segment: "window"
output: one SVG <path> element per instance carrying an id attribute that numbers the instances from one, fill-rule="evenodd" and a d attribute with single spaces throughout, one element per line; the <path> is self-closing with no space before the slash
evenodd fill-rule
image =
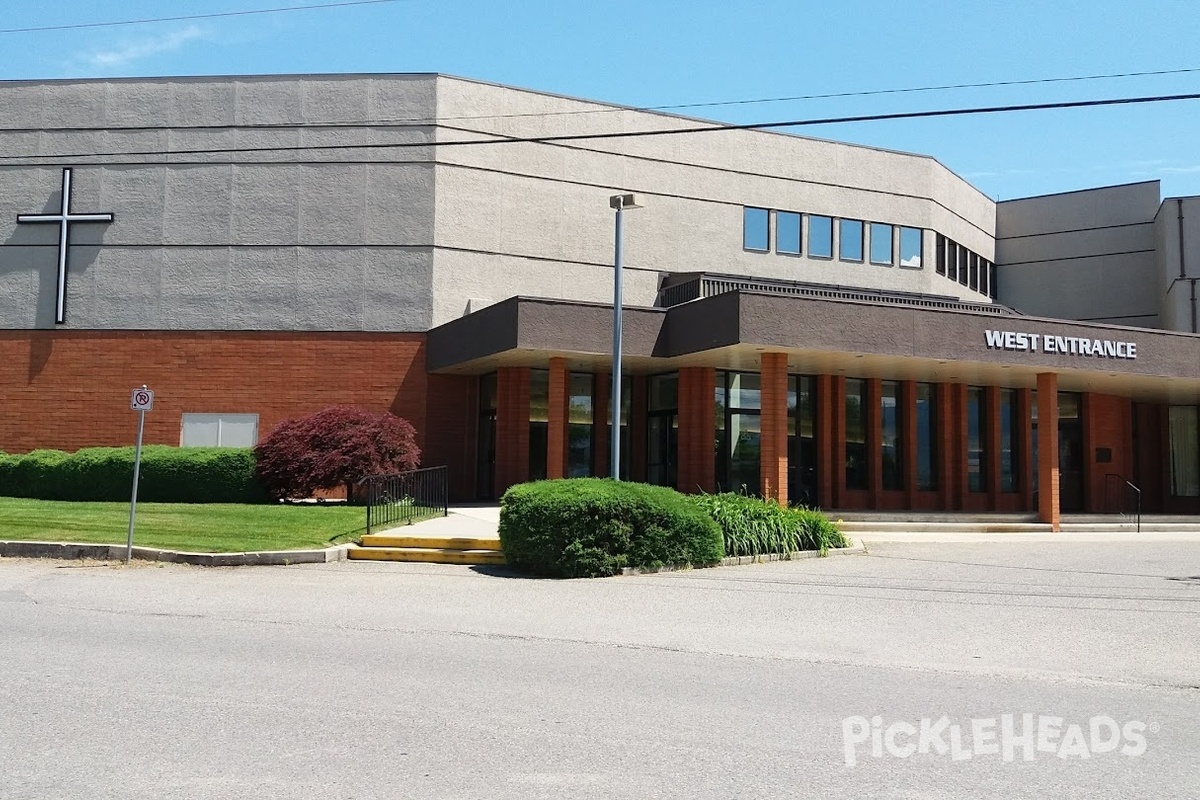
<path id="1" fill-rule="evenodd" d="M 1018 466 L 1016 437 L 1021 429 L 1017 414 L 1016 391 L 1012 389 L 1000 389 L 1000 491 L 1011 493 L 1017 491 L 1017 470 Z"/>
<path id="2" fill-rule="evenodd" d="M 745 250 L 760 252 L 767 252 L 769 248 L 769 211 L 763 208 L 745 207 L 744 212 L 744 227 L 743 246 Z"/>
<path id="3" fill-rule="evenodd" d="M 716 423 L 717 435 L 715 451 L 715 467 L 718 485 L 723 489 L 754 494 L 760 491 L 761 408 L 760 375 L 756 373 L 717 372 L 715 389 Z"/>
<path id="4" fill-rule="evenodd" d="M 958 270 L 959 246 L 951 240 L 946 239 L 946 259 L 947 263 L 946 270 L 946 277 L 953 281 L 958 281 Z"/>
<path id="5" fill-rule="evenodd" d="M 904 268 L 919 269 L 923 268 L 922 259 L 922 247 L 923 233 L 920 228 L 900 227 L 900 266 Z M 945 271 L 943 267 L 939 272 Z"/>
<path id="6" fill-rule="evenodd" d="M 963 286 L 967 286 L 969 278 L 969 265 L 970 257 L 974 254 L 961 245 L 956 245 L 957 259 L 957 270 L 958 282 Z"/>
<path id="7" fill-rule="evenodd" d="M 985 412 L 983 387 L 967 387 L 967 429 L 968 449 L 967 458 L 968 490 L 972 492 L 986 492 L 985 473 L 984 432 Z"/>
<path id="8" fill-rule="evenodd" d="M 854 261 L 861 262 L 863 258 L 863 243 L 864 227 L 862 222 L 858 220 L 841 219 L 839 223 L 839 259 L 845 261 Z"/>
<path id="9" fill-rule="evenodd" d="M 939 275 L 947 275 L 947 239 L 938 233 L 936 240 L 936 270 Z M 902 242 L 902 254 L 903 252 L 903 240 Z"/>
<path id="10" fill-rule="evenodd" d="M 937 489 L 937 475 L 936 438 L 937 424 L 934 385 L 927 383 L 917 383 L 916 388 L 916 438 L 917 460 L 917 490 L 922 491 L 932 491 Z"/>
<path id="11" fill-rule="evenodd" d="M 549 389 L 549 371 L 544 369 L 530 369 L 529 443 L 529 480 L 544 480 L 547 475 L 547 465 Z"/>
<path id="12" fill-rule="evenodd" d="M 619 420 L 619 475 L 622 480 L 629 480 L 631 463 L 630 448 L 630 430 L 629 425 L 633 379 L 631 375 L 622 373 L 621 382 L 621 398 Z M 593 446 L 598 445 L 603 448 L 602 452 L 608 452 L 611 447 L 612 426 L 611 421 L 611 404 L 609 410 L 604 419 L 599 421 L 603 428 L 602 442 L 593 442 Z M 610 385 L 606 394 L 610 405 L 612 396 L 611 375 Z M 611 475 L 611 463 L 607 474 Z"/>
<path id="13" fill-rule="evenodd" d="M 903 490 L 903 472 L 902 467 L 903 449 L 900 428 L 900 384 L 895 381 L 882 381 L 881 386 L 881 395 L 880 399 L 882 419 L 881 432 L 882 470 L 882 488 L 886 490 Z"/>
<path id="14" fill-rule="evenodd" d="M 996 265 L 990 262 L 987 264 L 988 276 L 988 289 L 987 293 L 989 298 L 995 299 L 996 295 Z"/>
<path id="15" fill-rule="evenodd" d="M 979 286 L 978 291 L 983 294 L 989 295 L 989 262 L 981 258 L 979 264 Z"/>
<path id="16" fill-rule="evenodd" d="M 652 484 L 674 487 L 677 482 L 676 467 L 678 448 L 678 373 L 649 376 L 648 382 L 647 453 L 647 481 Z"/>
<path id="17" fill-rule="evenodd" d="M 799 213 L 781 211 L 776 213 L 776 252 L 780 254 L 797 255 L 801 254 L 801 217 Z"/>
<path id="18" fill-rule="evenodd" d="M 1170 451 L 1170 484 L 1172 497 L 1200 497 L 1200 406 L 1173 406 L 1169 408 L 1168 424 Z"/>
<path id="19" fill-rule="evenodd" d="M 817 503 L 817 475 L 818 459 L 815 434 L 816 424 L 816 378 L 812 376 L 789 376 L 789 440 L 788 444 L 789 462 L 789 502 L 814 507 Z"/>
<path id="20" fill-rule="evenodd" d="M 182 415 L 180 443 L 182 447 L 250 447 L 257 444 L 258 414 L 231 414 L 185 413 Z"/>
<path id="21" fill-rule="evenodd" d="M 890 266 L 894 263 L 893 246 L 893 226 L 889 224 L 877 223 L 870 223 L 870 260 L 872 264 L 886 265 Z"/>
<path id="22" fill-rule="evenodd" d="M 866 438 L 866 382 L 862 379 L 846 379 L 845 401 L 846 429 L 845 455 L 846 489 L 866 489 L 868 472 Z"/>
<path id="23" fill-rule="evenodd" d="M 808 216 L 808 256 L 816 258 L 833 258 L 833 235 L 832 218 L 824 216 Z"/>
<path id="24" fill-rule="evenodd" d="M 973 291 L 978 291 L 979 285 L 980 257 L 973 252 L 969 252 L 969 288 Z"/>
<path id="25" fill-rule="evenodd" d="M 568 377 L 569 398 L 568 402 L 567 459 L 567 477 L 586 477 L 592 475 L 594 378 L 590 373 L 572 373 Z"/>

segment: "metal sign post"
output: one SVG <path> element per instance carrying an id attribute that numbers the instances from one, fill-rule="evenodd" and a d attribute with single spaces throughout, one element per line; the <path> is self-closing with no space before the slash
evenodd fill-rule
<path id="1" fill-rule="evenodd" d="M 131 394 L 131 409 L 138 412 L 138 429 L 136 445 L 132 489 L 132 494 L 125 561 L 126 565 L 130 563 L 132 552 L 141 458 L 144 428 L 145 414 L 153 408 L 154 393 L 144 385 L 139 389 L 134 389 Z"/>

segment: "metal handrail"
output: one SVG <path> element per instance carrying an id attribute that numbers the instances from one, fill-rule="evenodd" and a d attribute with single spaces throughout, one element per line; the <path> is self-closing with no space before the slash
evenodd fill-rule
<path id="1" fill-rule="evenodd" d="M 442 516 L 448 516 L 448 468 L 443 465 L 399 473 L 369 476 L 360 480 L 355 486 L 366 489 L 361 495 L 366 498 L 366 533 L 370 535 L 373 529 L 398 523 L 411 525 L 418 519 L 440 512 Z"/>
<path id="2" fill-rule="evenodd" d="M 1127 514 L 1126 510 L 1126 500 L 1129 495 L 1128 490 L 1132 490 L 1136 495 L 1136 532 L 1140 533 L 1140 522 L 1142 503 L 1142 493 L 1141 489 L 1123 476 L 1117 473 L 1107 473 L 1105 477 L 1106 484 L 1105 489 L 1106 509 L 1108 505 L 1108 500 L 1111 495 L 1109 489 L 1110 479 L 1116 479 L 1125 485 L 1121 488 L 1127 490 L 1122 493 L 1121 509 L 1117 512 L 1124 516 Z"/>

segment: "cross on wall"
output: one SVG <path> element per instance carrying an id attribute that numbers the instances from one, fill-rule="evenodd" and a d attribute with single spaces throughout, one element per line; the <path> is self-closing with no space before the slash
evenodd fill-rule
<path id="1" fill-rule="evenodd" d="M 114 214 L 105 212 L 95 213 L 72 213 L 70 208 L 72 168 L 63 168 L 61 196 L 61 204 L 59 213 L 34 214 L 20 214 L 17 218 L 17 223 L 57 223 L 59 227 L 56 311 L 55 320 L 56 324 L 63 324 L 65 320 L 65 298 L 68 257 L 70 241 L 69 232 L 71 223 L 94 222 L 111 223 L 114 219 Z"/>

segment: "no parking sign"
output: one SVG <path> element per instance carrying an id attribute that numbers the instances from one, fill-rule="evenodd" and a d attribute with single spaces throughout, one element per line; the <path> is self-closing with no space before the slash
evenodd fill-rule
<path id="1" fill-rule="evenodd" d="M 131 391 L 131 410 L 146 412 L 153 410 L 154 392 L 144 386 Z"/>
<path id="2" fill-rule="evenodd" d="M 139 412 L 138 430 L 135 451 L 132 493 L 125 562 L 127 565 L 131 558 L 132 551 L 140 469 L 141 454 L 144 430 L 145 414 L 153 409 L 154 393 L 144 385 L 131 391 L 130 400 L 130 409 Z"/>

